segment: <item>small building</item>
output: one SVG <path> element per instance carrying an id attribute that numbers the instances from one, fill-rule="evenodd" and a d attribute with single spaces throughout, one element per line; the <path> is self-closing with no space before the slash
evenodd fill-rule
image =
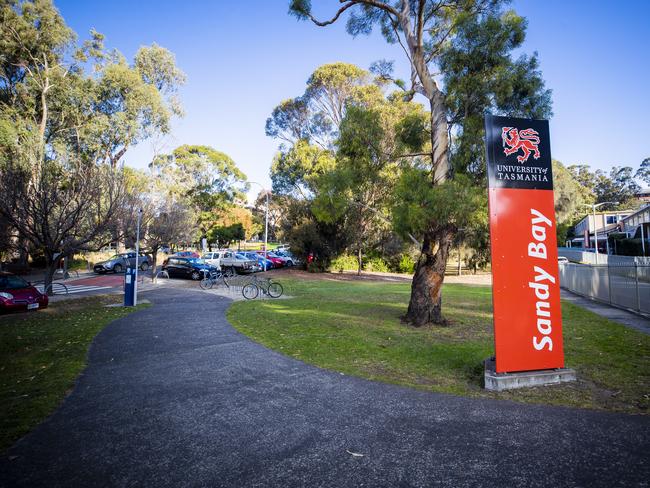
<path id="1" fill-rule="evenodd" d="M 644 256 L 650 255 L 650 204 L 648 204 L 627 216 L 621 220 L 621 231 L 625 232 L 629 238 L 641 239 L 642 245 L 642 251 Z"/>
<path id="2" fill-rule="evenodd" d="M 608 249 L 608 241 L 607 237 L 610 232 L 620 232 L 622 229 L 622 223 L 624 219 L 635 213 L 633 210 L 621 210 L 617 211 L 605 211 L 590 213 L 575 225 L 574 230 L 574 238 L 566 244 L 570 247 L 575 247 L 587 249 L 593 249 L 595 234 L 598 234 L 598 246 L 599 252 L 607 253 Z"/>

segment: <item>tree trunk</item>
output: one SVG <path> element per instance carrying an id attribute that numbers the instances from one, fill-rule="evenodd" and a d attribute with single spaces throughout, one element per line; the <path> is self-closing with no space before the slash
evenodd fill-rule
<path id="1" fill-rule="evenodd" d="M 411 296 L 407 313 L 404 320 L 413 326 L 418 327 L 431 323 L 442 325 L 446 323 L 442 316 L 442 288 L 448 255 L 453 239 L 453 233 L 449 230 L 443 230 L 438 232 L 425 235 L 422 252 L 416 266 L 414 277 L 412 283 Z"/>
<path id="2" fill-rule="evenodd" d="M 53 282 L 53 277 L 58 265 L 59 258 L 53 259 L 46 254 L 46 266 L 44 276 L 44 280 L 43 291 L 47 290 L 47 294 L 50 296 L 54 295 L 53 289 L 47 289 Z"/>
<path id="3" fill-rule="evenodd" d="M 358 262 L 358 276 L 360 276 L 362 271 L 362 251 L 360 247 L 358 250 L 357 256 Z"/>

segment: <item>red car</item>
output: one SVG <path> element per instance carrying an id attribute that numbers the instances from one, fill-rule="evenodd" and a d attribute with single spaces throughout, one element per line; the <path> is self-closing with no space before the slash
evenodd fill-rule
<path id="1" fill-rule="evenodd" d="M 273 267 L 276 268 L 280 268 L 284 266 L 284 261 L 281 259 L 272 255 L 271 253 L 267 253 L 267 259 L 271 261 L 273 263 Z M 264 251 L 257 251 L 257 254 L 264 256 Z"/>
<path id="2" fill-rule="evenodd" d="M 33 286 L 21 278 L 10 273 L 4 272 L 0 272 L 0 311 L 4 312 L 16 310 L 33 310 L 47 307 L 49 302 L 47 295 L 42 294 Z"/>

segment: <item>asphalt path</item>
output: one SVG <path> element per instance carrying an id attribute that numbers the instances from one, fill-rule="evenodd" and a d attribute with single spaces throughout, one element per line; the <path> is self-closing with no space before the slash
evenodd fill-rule
<path id="1" fill-rule="evenodd" d="M 1 486 L 61 486 L 358 487 L 493 486 L 497 487 L 622 486 L 649 486 L 650 417 L 473 399 L 424 392 L 368 381 L 318 369 L 269 350 L 239 334 L 226 321 L 224 313 L 230 302 L 225 298 L 185 289 L 161 289 L 144 294 L 155 306 L 110 324 L 95 340 L 89 354 L 89 365 L 60 409 L 0 459 Z"/>

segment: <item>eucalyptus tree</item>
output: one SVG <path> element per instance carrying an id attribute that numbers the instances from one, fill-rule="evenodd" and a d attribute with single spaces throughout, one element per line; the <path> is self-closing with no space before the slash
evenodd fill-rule
<path id="1" fill-rule="evenodd" d="M 550 116 L 550 92 L 545 89 L 535 55 L 513 58 L 512 52 L 521 47 L 525 37 L 526 21 L 512 11 L 504 11 L 505 0 L 453 0 L 446 2 L 430 0 L 342 0 L 330 19 L 320 20 L 313 15 L 310 0 L 291 0 L 290 13 L 324 28 L 347 15 L 347 30 L 353 36 L 369 34 L 376 25 L 388 43 L 400 44 L 411 67 L 409 82 L 394 79 L 407 100 L 423 95 L 429 110 L 425 141 L 411 152 L 412 164 L 402 172 L 402 181 L 397 188 L 395 213 L 397 227 L 416 236 L 422 241 L 421 254 L 416 267 L 406 320 L 415 326 L 444 322 L 441 309 L 442 287 L 449 250 L 458 231 L 466 224 L 481 221 L 476 214 L 484 204 L 485 165 L 482 138 L 482 117 L 487 110 L 502 114 L 540 118 Z M 390 62 L 379 62 L 374 67 L 383 80 L 393 80 Z"/>
<path id="2" fill-rule="evenodd" d="M 128 148 L 157 132 L 168 132 L 170 118 L 179 110 L 172 96 L 184 76 L 175 66 L 171 53 L 161 48 L 141 48 L 131 65 L 116 51 L 105 51 L 101 34 L 92 31 L 90 40 L 78 46 L 75 36 L 49 0 L 19 1 L 4 0 L 0 5 L 0 206 L 0 213 L 18 233 L 18 238 L 29 241 L 34 248 L 42 250 L 46 260 L 45 283 L 49 284 L 59 259 L 84 250 L 95 250 L 113 240 L 125 227 L 117 224 L 124 215 L 126 200 L 126 187 L 121 161 Z M 156 58 L 156 64 L 146 61 Z"/>
<path id="3" fill-rule="evenodd" d="M 243 201 L 248 187 L 246 176 L 228 155 L 209 146 L 197 145 L 184 145 L 178 147 L 169 154 L 157 156 L 150 165 L 154 177 L 160 181 L 162 191 L 173 201 L 184 202 L 196 211 L 197 223 L 202 237 L 206 237 L 209 230 L 216 222 L 220 214 L 238 201 Z"/>

